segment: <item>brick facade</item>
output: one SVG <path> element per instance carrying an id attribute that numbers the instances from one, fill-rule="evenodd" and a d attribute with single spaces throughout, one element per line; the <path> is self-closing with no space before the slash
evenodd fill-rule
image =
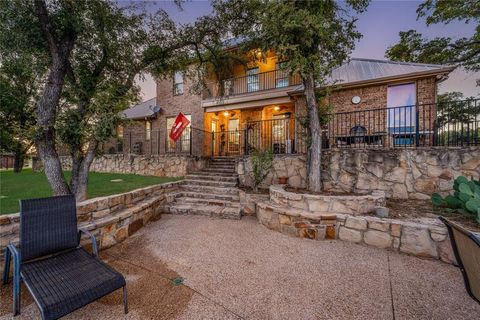
<path id="1" fill-rule="evenodd" d="M 297 115 L 305 114 L 305 102 L 303 96 L 292 96 L 292 102 L 280 105 L 281 111 L 274 111 L 274 105 L 234 110 L 229 111 L 229 115 L 225 116 L 222 111 L 205 113 L 201 105 L 202 98 L 200 94 L 192 91 L 192 81 L 184 77 L 184 93 L 179 95 L 173 95 L 173 82 L 171 78 L 157 80 L 157 105 L 161 106 L 161 111 L 155 119 L 151 119 L 152 127 L 151 141 L 145 141 L 145 120 L 135 120 L 132 125 L 124 130 L 124 153 L 129 146 L 138 142 L 142 142 L 142 154 L 162 154 L 166 152 L 166 142 L 168 137 L 167 118 L 176 116 L 180 112 L 186 115 L 191 115 L 191 127 L 199 129 L 194 132 L 193 144 L 199 153 L 210 154 L 212 145 L 211 141 L 212 121 L 215 121 L 215 132 L 229 131 L 228 119 L 238 119 L 240 130 L 244 129 L 246 121 L 269 120 L 275 114 L 291 112 L 293 120 Z M 332 92 L 329 98 L 329 104 L 333 106 L 332 113 L 356 112 L 353 120 L 351 114 L 340 117 L 334 125 L 334 132 L 328 132 L 329 136 L 349 136 L 351 127 L 357 124 L 366 127 L 368 131 L 380 134 L 387 131 L 387 94 L 388 86 L 411 83 L 416 83 L 416 104 L 434 104 L 436 100 L 437 84 L 435 75 L 401 82 L 395 81 L 380 84 L 341 88 Z M 419 113 L 419 121 L 427 128 L 433 127 L 434 109 L 427 113 Z M 292 137 L 303 131 L 297 123 L 297 129 L 290 129 Z M 362 99 L 358 105 L 351 102 L 353 96 L 358 96 Z M 296 150 L 304 149 L 304 143 L 296 139 L 302 146 L 296 146 Z M 219 150 L 221 142 L 217 139 L 215 148 Z M 367 110 L 385 110 L 372 112 L 358 112 Z M 329 142 L 335 144 L 339 142 L 334 139 Z M 201 136 L 204 141 L 200 141 L 197 136 Z M 201 129 L 206 132 L 200 133 Z M 132 138 L 130 143 L 130 134 Z"/>

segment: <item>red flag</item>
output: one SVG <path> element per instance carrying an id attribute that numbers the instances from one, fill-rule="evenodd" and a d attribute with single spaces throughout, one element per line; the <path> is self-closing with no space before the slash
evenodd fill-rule
<path id="1" fill-rule="evenodd" d="M 186 127 L 190 124 L 190 121 L 180 112 L 175 120 L 175 121 L 171 129 L 169 136 L 173 141 L 177 141 Z"/>

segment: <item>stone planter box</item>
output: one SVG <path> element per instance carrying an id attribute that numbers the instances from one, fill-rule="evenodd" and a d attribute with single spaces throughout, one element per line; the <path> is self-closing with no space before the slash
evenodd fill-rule
<path id="1" fill-rule="evenodd" d="M 274 185 L 270 187 L 270 199 L 273 203 L 283 205 L 288 205 L 289 207 L 312 212 L 335 213 L 339 213 L 355 215 L 370 213 L 374 211 L 376 207 L 382 207 L 386 205 L 385 193 L 381 191 L 375 191 L 368 195 L 349 196 L 345 195 L 318 195 L 289 192 L 285 190 L 286 186 L 282 185 Z"/>
<path id="2" fill-rule="evenodd" d="M 265 201 L 257 204 L 257 217 L 259 222 L 268 228 L 292 236 L 317 240 L 336 239 L 376 247 L 418 256 L 439 259 L 448 263 L 454 263 L 454 258 L 447 230 L 438 219 L 430 219 L 424 222 L 418 222 L 358 215 L 347 213 L 335 213 L 330 210 L 337 208 L 344 211 L 352 211 L 354 207 L 349 205 L 335 206 L 321 196 L 292 193 L 273 185 L 270 190 L 271 196 L 271 201 Z M 329 206 L 327 211 L 315 210 L 308 205 L 313 196 L 315 201 L 324 201 Z M 382 201 L 380 196 L 371 195 L 370 201 Z M 368 208 L 363 205 L 357 208 Z"/>

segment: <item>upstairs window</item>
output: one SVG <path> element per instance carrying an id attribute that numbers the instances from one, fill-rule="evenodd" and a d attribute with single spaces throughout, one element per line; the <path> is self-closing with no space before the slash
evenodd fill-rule
<path id="1" fill-rule="evenodd" d="M 123 138 L 124 134 L 124 130 L 123 126 L 119 125 L 120 126 L 117 126 L 116 132 L 117 138 Z"/>
<path id="2" fill-rule="evenodd" d="M 280 63 L 276 63 L 275 78 L 275 82 L 276 88 L 281 88 L 290 86 L 289 85 L 289 74 L 287 70 L 285 70 L 285 62 L 278 62 Z"/>
<path id="3" fill-rule="evenodd" d="M 251 68 L 247 70 L 247 91 L 250 92 L 259 91 L 260 89 L 259 72 L 259 68 L 257 67 L 255 68 Z"/>
<path id="4" fill-rule="evenodd" d="M 184 80 L 183 73 L 180 71 L 176 71 L 174 74 L 174 95 L 180 95 L 184 93 Z"/>
<path id="5" fill-rule="evenodd" d="M 151 123 L 150 121 L 146 121 L 145 126 L 145 137 L 146 141 L 150 141 L 151 137 Z"/>

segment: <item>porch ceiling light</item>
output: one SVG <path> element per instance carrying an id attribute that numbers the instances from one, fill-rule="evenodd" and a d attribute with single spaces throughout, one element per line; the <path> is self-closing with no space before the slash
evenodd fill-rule
<path id="1" fill-rule="evenodd" d="M 280 107 L 279 106 L 275 106 L 274 109 L 275 111 L 279 111 L 280 109 Z"/>
<path id="2" fill-rule="evenodd" d="M 229 116 L 229 112 L 228 111 L 224 111 L 223 114 L 225 116 Z"/>

